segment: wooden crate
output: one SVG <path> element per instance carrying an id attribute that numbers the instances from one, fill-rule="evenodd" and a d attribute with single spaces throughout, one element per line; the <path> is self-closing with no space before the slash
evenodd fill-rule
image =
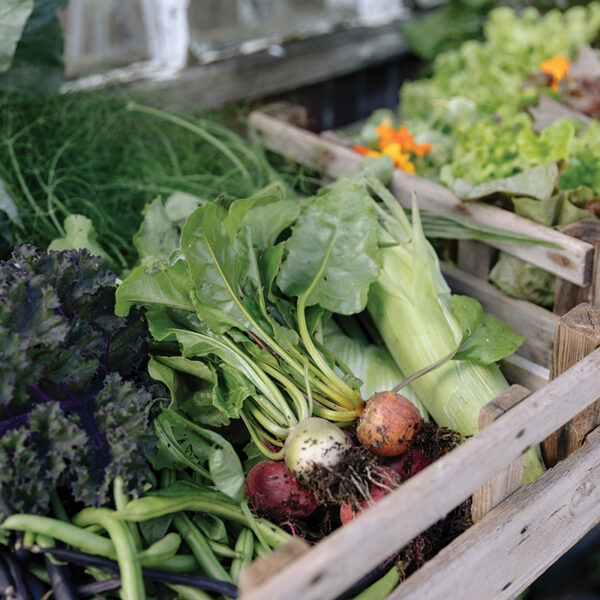
<path id="1" fill-rule="evenodd" d="M 481 410 L 479 433 L 398 488 L 355 521 L 339 529 L 311 548 L 297 541 L 252 565 L 241 577 L 241 600 L 326 600 L 335 598 L 353 583 L 472 495 L 475 524 L 393 591 L 388 599 L 441 600 L 453 596 L 483 600 L 511 599 L 515 597 L 600 521 L 600 378 L 600 309 L 589 304 L 578 305 L 562 317 L 527 302 L 510 299 L 487 283 L 480 274 L 448 267 L 443 271 L 453 290 L 475 296 L 489 310 L 512 324 L 514 330 L 530 339 L 523 355 L 503 364 L 506 376 L 514 385 Z M 583 289 L 594 280 L 594 244 L 575 239 L 489 206 L 460 204 L 447 189 L 397 170 L 391 187 L 402 204 L 406 205 L 411 186 L 418 186 L 421 207 L 501 226 L 558 242 L 564 250 L 496 245 L 547 270 Z M 252 113 L 251 124 L 260 131 L 268 147 L 321 170 L 333 178 L 356 168 L 361 157 L 326 136 L 312 134 L 264 113 Z M 553 467 L 532 484 L 520 486 L 523 453 L 540 442 Z"/>
<path id="2" fill-rule="evenodd" d="M 445 277 L 454 291 L 477 297 L 482 303 L 485 310 L 495 314 L 528 339 L 519 351 L 519 356 L 549 370 L 552 354 L 552 338 L 560 315 L 581 302 L 597 303 L 599 279 L 597 275 L 600 263 L 596 249 L 600 239 L 600 221 L 569 226 L 566 232 L 559 232 L 497 207 L 481 203 L 463 203 L 447 188 L 428 180 L 396 169 L 390 186 L 393 193 L 403 206 L 410 207 L 412 190 L 417 191 L 420 208 L 434 213 L 447 215 L 501 228 L 558 244 L 563 249 L 505 243 L 486 244 L 469 241 L 459 241 L 458 268 L 442 265 Z M 300 126 L 307 118 L 300 107 L 278 106 L 272 111 L 256 111 L 250 114 L 250 124 L 259 134 L 266 147 L 295 161 L 320 170 L 327 177 L 334 178 L 357 169 L 362 158 L 341 138 L 330 132 L 315 134 Z M 493 249 L 501 250 L 533 264 L 557 276 L 556 297 L 554 313 L 541 307 L 508 297 L 487 281 Z M 548 373 L 537 370 L 542 379 Z"/>
<path id="3" fill-rule="evenodd" d="M 515 384 L 482 409 L 479 433 L 406 482 L 351 523 L 336 531 L 310 549 L 298 542 L 259 561 L 243 573 L 241 584 L 241 600 L 330 600 L 472 495 L 475 524 L 451 543 L 392 592 L 388 599 L 444 600 L 450 596 L 483 600 L 507 600 L 515 597 L 600 521 L 600 374 L 600 308 L 581 304 L 562 318 L 558 327 L 554 355 L 554 379 L 535 393 Z M 530 485 L 520 486 L 523 454 L 536 443 L 552 443 L 553 432 L 573 429 L 574 423 L 578 432 L 578 447 Z"/>

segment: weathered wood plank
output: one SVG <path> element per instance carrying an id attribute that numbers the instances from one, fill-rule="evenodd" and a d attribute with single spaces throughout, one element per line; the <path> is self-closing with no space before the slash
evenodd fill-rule
<path id="1" fill-rule="evenodd" d="M 517 384 L 533 391 L 537 390 L 543 387 L 548 383 L 549 379 L 550 370 L 527 359 L 519 355 L 512 355 L 500 361 L 500 367 L 507 380 L 511 384 Z"/>
<path id="2" fill-rule="evenodd" d="M 242 595 L 243 600 L 288 600 L 321 600 L 334 597 L 359 578 L 471 495 L 475 490 L 568 420 L 592 403 L 600 394 L 600 350 L 596 350 L 542 389 L 531 394 L 514 408 L 475 436 L 413 477 L 353 522 L 337 530 L 259 588 Z M 598 474 L 594 472 L 594 478 L 587 484 L 597 486 Z M 573 401 L 566 403 L 561 400 L 568 395 Z M 360 552 L 348 551 L 359 548 Z"/>
<path id="3" fill-rule="evenodd" d="M 557 327 L 556 332 L 552 367 L 550 375 L 552 379 L 564 372 L 582 358 L 600 346 L 600 307 L 595 307 L 588 304 L 584 304 L 574 308 L 562 317 Z M 542 444 L 542 449 L 546 464 L 552 466 L 581 446 L 587 433 L 600 424 L 600 399 L 551 434 Z M 572 399 L 567 395 L 564 401 L 568 402 Z"/>
<path id="4" fill-rule="evenodd" d="M 589 284 L 593 254 L 592 245 L 538 224 L 497 207 L 474 203 L 464 204 L 448 189 L 436 183 L 396 169 L 391 184 L 391 190 L 402 205 L 410 207 L 412 192 L 416 190 L 421 208 L 440 214 L 444 214 L 494 226 L 556 243 L 562 246 L 562 250 L 536 245 L 507 244 L 498 242 L 490 243 L 493 247 L 500 249 L 540 267 L 574 284 L 584 286 Z M 261 133 L 265 146 L 298 162 L 318 169 L 332 179 L 357 169 L 362 157 L 354 151 L 329 139 L 282 122 L 271 116 L 255 111 L 249 115 L 249 123 Z"/>
<path id="5" fill-rule="evenodd" d="M 495 251 L 492 247 L 484 243 L 473 240 L 458 240 L 458 249 L 457 264 L 460 269 L 472 274 L 487 281 L 491 269 L 492 261 Z"/>
<path id="6" fill-rule="evenodd" d="M 254 560 L 247 568 L 243 569 L 240 575 L 239 585 L 246 593 L 249 591 L 258 587 L 281 569 L 289 565 L 302 554 L 310 548 L 309 543 L 298 537 L 291 539 L 282 546 L 265 556 Z"/>
<path id="7" fill-rule="evenodd" d="M 556 280 L 553 312 L 559 315 L 563 315 L 576 306 L 583 303 L 588 303 L 594 305 L 600 305 L 600 221 L 591 219 L 584 219 L 566 226 L 561 231 L 571 236 L 592 244 L 594 251 L 594 256 L 591 271 L 591 278 L 590 285 L 582 288 L 560 278 Z"/>
<path id="8" fill-rule="evenodd" d="M 539 365 L 549 368 L 552 361 L 552 347 L 555 330 L 560 318 L 552 312 L 528 302 L 511 298 L 491 284 L 452 266 L 442 263 L 441 267 L 443 275 L 454 293 L 469 295 L 477 299 L 482 305 L 485 311 L 493 314 L 508 323 L 515 332 L 527 338 L 519 350 L 519 354 Z"/>
<path id="9" fill-rule="evenodd" d="M 449 589 L 454 596 L 482 600 L 511 600 L 521 592 L 600 521 L 600 429 L 589 435 L 584 446 L 544 474 L 535 482 L 518 490 L 416 572 L 390 595 L 386 600 L 444 600 L 449 597 Z"/>
<path id="10" fill-rule="evenodd" d="M 523 455 L 505 469 L 496 475 L 473 493 L 471 513 L 474 522 L 480 521 L 487 513 L 520 487 L 523 476 Z M 512 385 L 509 389 L 498 396 L 481 409 L 478 421 L 479 432 L 490 425 L 530 394 L 530 390 L 518 385 Z"/>
<path id="11" fill-rule="evenodd" d="M 143 80 L 132 85 L 133 89 L 145 91 L 163 90 L 172 92 L 171 106 L 180 103 L 182 97 L 193 98 L 204 108 L 215 108 L 234 101 L 260 98 L 323 81 L 401 57 L 409 48 L 397 21 L 377 27 L 363 27 L 347 28 L 302 40 L 295 40 L 280 43 L 283 52 L 275 55 L 269 52 L 270 43 L 265 43 L 263 50 L 246 55 L 242 54 L 210 64 L 192 66 L 182 71 L 173 80 Z"/>

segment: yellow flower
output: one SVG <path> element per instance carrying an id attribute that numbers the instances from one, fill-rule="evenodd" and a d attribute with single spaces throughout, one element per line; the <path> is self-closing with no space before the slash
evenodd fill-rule
<path id="1" fill-rule="evenodd" d="M 557 91 L 560 81 L 567 76 L 570 65 L 570 60 L 562 55 L 557 55 L 551 59 L 543 61 L 540 66 L 541 71 L 552 76 L 552 80 L 550 84 L 550 88 Z"/>
<path id="2" fill-rule="evenodd" d="M 399 143 L 390 143 L 382 150 L 382 154 L 389 156 L 393 161 L 396 167 L 412 174 L 416 173 L 415 165 L 411 162 L 409 153 L 403 151 L 402 145 Z"/>

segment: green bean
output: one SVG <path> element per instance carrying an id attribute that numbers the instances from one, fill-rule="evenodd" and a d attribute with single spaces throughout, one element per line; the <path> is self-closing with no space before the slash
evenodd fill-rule
<path id="1" fill-rule="evenodd" d="M 47 536 L 85 552 L 114 559 L 116 555 L 115 547 L 110 540 L 97 534 L 86 531 L 72 524 L 56 519 L 29 514 L 13 514 L 5 519 L 1 526 L 5 529 L 30 532 Z"/>
<path id="2" fill-rule="evenodd" d="M 69 518 L 57 492 L 53 491 L 51 497 L 51 502 L 54 514 L 56 518 L 60 520 L 65 522 L 69 522 Z"/>
<path id="3" fill-rule="evenodd" d="M 171 584 L 166 584 L 169 588 L 176 592 L 179 596 L 185 600 L 212 600 L 212 597 L 204 591 L 188 586 L 179 585 Z"/>
<path id="4" fill-rule="evenodd" d="M 161 565 L 154 567 L 155 569 L 169 571 L 176 573 L 190 573 L 199 571 L 200 567 L 194 555 L 186 555 L 178 554 L 164 561 Z M 146 566 L 143 560 L 142 561 L 142 566 Z"/>
<path id="5" fill-rule="evenodd" d="M 273 550 L 269 547 L 265 546 L 259 542 L 257 544 L 256 542 L 254 549 L 256 558 L 257 557 L 263 557 L 269 555 L 272 551 Z"/>
<path id="6" fill-rule="evenodd" d="M 127 524 L 115 517 L 116 512 L 105 508 L 86 508 L 73 517 L 73 524 L 83 526 L 95 523 L 102 525 L 108 533 L 114 545 L 122 583 L 122 600 L 146 600 L 140 562 L 133 538 Z"/>
<path id="7" fill-rule="evenodd" d="M 50 582 L 49 576 L 46 568 L 39 564 L 33 561 L 30 561 L 27 566 L 28 570 L 37 578 L 44 583 L 49 584 Z"/>
<path id="8" fill-rule="evenodd" d="M 384 600 L 392 592 L 399 582 L 399 574 L 396 566 L 393 566 L 384 576 L 367 588 L 352 600 Z"/>
<path id="9" fill-rule="evenodd" d="M 213 551 L 216 555 L 225 558 L 239 558 L 240 554 L 226 545 L 207 538 L 207 542 Z"/>
<path id="10" fill-rule="evenodd" d="M 34 545 L 35 543 L 35 533 L 31 531 L 25 531 L 23 539 L 23 545 L 26 547 L 30 547 Z"/>
<path id="11" fill-rule="evenodd" d="M 231 582 L 231 578 L 227 572 L 222 566 L 208 544 L 204 536 L 185 513 L 181 513 L 174 516 L 173 523 L 186 542 L 189 546 L 205 574 L 215 579 Z"/>
<path id="12" fill-rule="evenodd" d="M 195 494 L 181 494 L 172 496 L 150 495 L 129 502 L 125 509 L 117 514 L 117 517 L 129 521 L 138 522 L 165 515 L 185 511 L 195 511 L 222 517 L 248 527 L 253 525 L 239 507 L 222 499 L 218 499 L 210 494 L 199 492 Z M 260 533 L 271 547 L 279 547 L 291 539 L 291 535 L 264 519 L 257 519 L 253 519 Z"/>
<path id="13" fill-rule="evenodd" d="M 124 488 L 125 486 L 123 476 L 117 476 L 113 483 L 113 493 L 116 509 L 121 510 L 126 506 L 129 501 Z M 138 551 L 142 549 L 142 541 L 137 527 L 132 523 L 127 523 L 136 547 Z"/>
<path id="14" fill-rule="evenodd" d="M 173 532 L 167 534 L 167 535 L 139 553 L 139 558 L 144 567 L 154 567 L 159 566 L 164 563 L 164 561 L 174 556 L 177 552 L 181 544 L 181 537 L 177 534 Z"/>
<path id="15" fill-rule="evenodd" d="M 165 469 L 167 468 L 161 470 L 160 475 L 160 488 L 167 488 L 175 483 L 177 478 L 177 473 L 172 469 Z"/>
<path id="16" fill-rule="evenodd" d="M 254 535 L 250 529 L 243 529 L 238 536 L 234 549 L 240 553 L 240 557 L 233 560 L 230 569 L 230 574 L 233 581 L 237 585 L 241 571 L 250 564 L 252 560 L 254 549 Z"/>

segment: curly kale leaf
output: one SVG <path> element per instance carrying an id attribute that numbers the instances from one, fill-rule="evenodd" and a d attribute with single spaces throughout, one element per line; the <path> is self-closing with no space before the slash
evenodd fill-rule
<path id="1" fill-rule="evenodd" d="M 147 371 L 147 329 L 141 313 L 133 312 L 126 318 L 114 315 L 116 277 L 104 267 L 102 259 L 85 251 L 41 252 L 31 246 L 15 248 L 11 260 L 0 262 L 0 464 L 11 465 L 0 474 L 0 492 L 16 509 L 47 513 L 50 494 L 56 489 L 68 490 L 68 499 L 98 505 L 107 502 L 111 480 L 120 475 L 131 493 L 140 493 L 150 472 L 145 456 L 155 450 L 156 440 L 147 415 L 149 406 L 157 395 L 165 396 L 165 390 L 151 383 Z"/>

